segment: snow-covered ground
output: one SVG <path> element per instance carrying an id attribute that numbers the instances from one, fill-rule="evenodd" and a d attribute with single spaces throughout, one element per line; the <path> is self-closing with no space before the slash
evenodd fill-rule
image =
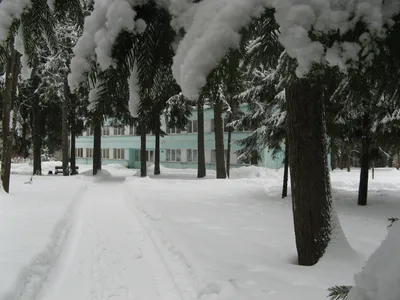
<path id="1" fill-rule="evenodd" d="M 356 254 L 343 257 L 331 255 L 312 267 L 297 267 L 290 198 L 280 199 L 282 170 L 263 170 L 251 167 L 232 170 L 232 178 L 228 180 L 214 180 L 212 171 L 206 179 L 197 180 L 195 170 L 174 170 L 162 168 L 162 175 L 155 177 L 149 167 L 149 178 L 139 178 L 136 170 L 129 170 L 117 165 L 107 165 L 94 181 L 87 166 L 80 166 L 81 175 L 73 177 L 51 176 L 34 177 L 32 184 L 28 184 L 31 167 L 24 164 L 14 164 L 10 196 L 0 193 L 0 299 L 37 299 L 41 300 L 64 299 L 100 299 L 187 300 L 191 299 L 212 300 L 304 299 L 315 300 L 326 299 L 327 288 L 333 285 L 353 284 L 354 274 L 360 271 L 365 261 L 387 235 L 388 217 L 400 217 L 400 202 L 397 196 L 400 190 L 400 172 L 392 169 L 376 169 L 374 180 L 370 180 L 369 206 L 360 208 L 356 206 L 359 170 L 332 172 L 333 197 L 343 229 Z M 44 170 L 54 168 L 53 163 L 46 163 Z"/>

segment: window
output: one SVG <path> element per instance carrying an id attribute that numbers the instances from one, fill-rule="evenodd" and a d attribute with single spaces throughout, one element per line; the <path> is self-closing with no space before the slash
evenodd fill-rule
<path id="1" fill-rule="evenodd" d="M 191 120 L 193 121 L 189 121 L 186 128 L 187 133 L 197 133 L 198 131 L 198 121 L 196 120 Z"/>
<path id="2" fill-rule="evenodd" d="M 181 160 L 181 149 L 167 149 L 166 152 L 166 161 L 180 162 Z"/>
<path id="3" fill-rule="evenodd" d="M 129 135 L 134 135 L 135 130 L 134 126 L 130 126 L 129 129 Z"/>
<path id="4" fill-rule="evenodd" d="M 216 150 L 211 150 L 211 163 L 216 163 Z"/>
<path id="5" fill-rule="evenodd" d="M 147 150 L 146 153 L 147 162 L 154 162 L 154 151 L 152 150 Z"/>
<path id="6" fill-rule="evenodd" d="M 113 158 L 116 159 L 121 159 L 121 160 L 125 159 L 125 154 L 124 156 L 125 152 L 124 149 L 113 149 Z"/>
<path id="7" fill-rule="evenodd" d="M 197 157 L 197 149 L 187 149 L 187 162 L 197 162 L 198 158 Z"/>
<path id="8" fill-rule="evenodd" d="M 175 161 L 176 159 L 176 153 L 174 149 L 172 150 L 171 151 L 171 161 Z"/>
<path id="9" fill-rule="evenodd" d="M 92 158 L 93 156 L 93 149 L 91 148 L 86 148 L 86 157 L 88 158 Z"/>
<path id="10" fill-rule="evenodd" d="M 81 158 L 83 157 L 83 148 L 77 148 L 76 147 L 75 152 L 76 157 Z"/>
<path id="11" fill-rule="evenodd" d="M 146 150 L 146 161 L 149 162 L 154 162 L 154 150 Z M 135 149 L 135 161 L 139 162 L 140 161 L 141 161 L 140 153 L 141 153 L 140 149 Z"/>
<path id="12" fill-rule="evenodd" d="M 167 124 L 166 133 L 169 134 L 179 134 L 181 133 L 181 129 L 174 126 L 173 127 L 169 127 Z"/>
<path id="13" fill-rule="evenodd" d="M 198 122 L 197 120 L 193 120 L 192 123 L 192 131 L 193 133 L 197 133 L 198 131 Z"/>
<path id="14" fill-rule="evenodd" d="M 172 150 L 168 149 L 166 151 L 166 161 L 171 161 L 171 151 Z"/>
<path id="15" fill-rule="evenodd" d="M 193 153 L 192 158 L 193 156 L 193 162 L 197 162 L 198 160 L 198 150 L 197 149 L 193 149 Z"/>
<path id="16" fill-rule="evenodd" d="M 105 159 L 109 159 L 110 157 L 110 153 L 109 149 L 102 149 L 102 158 Z"/>
<path id="17" fill-rule="evenodd" d="M 125 127 L 123 126 L 119 126 L 121 127 L 114 127 L 114 135 L 125 135 Z"/>
<path id="18" fill-rule="evenodd" d="M 102 134 L 103 136 L 107 136 L 110 135 L 110 129 L 107 125 L 106 127 L 102 127 Z"/>
<path id="19" fill-rule="evenodd" d="M 135 153 L 135 161 L 138 162 L 140 161 L 140 149 L 134 149 Z"/>
<path id="20" fill-rule="evenodd" d="M 192 133 L 192 125 L 193 121 L 189 121 L 186 127 L 187 134 L 188 133 Z"/>

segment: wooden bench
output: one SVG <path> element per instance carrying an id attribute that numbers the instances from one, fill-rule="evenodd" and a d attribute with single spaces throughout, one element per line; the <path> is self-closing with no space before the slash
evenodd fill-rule
<path id="1" fill-rule="evenodd" d="M 61 166 L 56 166 L 55 169 L 55 175 L 57 175 L 59 173 L 63 173 L 63 167 Z M 76 166 L 75 169 L 75 174 L 78 174 L 79 166 Z M 68 165 L 68 169 L 70 173 L 71 174 L 72 174 L 71 169 L 70 165 L 69 167 Z"/>

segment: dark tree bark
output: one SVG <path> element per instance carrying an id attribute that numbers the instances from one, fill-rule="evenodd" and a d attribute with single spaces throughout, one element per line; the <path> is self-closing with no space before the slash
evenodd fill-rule
<path id="1" fill-rule="evenodd" d="M 94 135 L 93 156 L 93 175 L 95 175 L 100 171 L 102 167 L 101 165 L 102 161 L 101 144 L 101 122 L 99 118 L 95 116 L 94 125 Z"/>
<path id="2" fill-rule="evenodd" d="M 252 150 L 250 156 L 250 164 L 253 165 L 257 166 L 258 164 L 258 155 L 257 150 Z"/>
<path id="3" fill-rule="evenodd" d="M 215 133 L 215 141 L 216 163 L 216 179 L 225 179 L 226 177 L 225 161 L 224 156 L 225 151 L 224 146 L 224 133 L 222 113 L 222 103 L 219 101 L 217 101 L 214 106 L 214 111 Z"/>
<path id="4" fill-rule="evenodd" d="M 160 175 L 160 126 L 157 126 L 157 127 L 155 131 L 155 160 L 154 175 Z"/>
<path id="5" fill-rule="evenodd" d="M 226 172 L 229 179 L 230 176 L 230 171 L 231 153 L 231 144 L 233 128 L 232 127 L 228 127 L 228 133 L 227 146 L 226 165 Z M 229 113 L 228 119 L 228 123 L 231 123 L 232 121 L 232 113 Z"/>
<path id="6" fill-rule="evenodd" d="M 142 120 L 141 125 L 141 146 L 140 155 L 141 167 L 140 171 L 141 177 L 146 177 L 147 175 L 147 166 L 146 147 L 146 126 Z"/>
<path id="7" fill-rule="evenodd" d="M 63 176 L 69 176 L 69 173 L 70 174 L 68 165 L 69 161 L 69 147 L 68 142 L 69 130 L 68 121 L 69 105 L 70 99 L 69 88 L 67 80 L 65 77 L 64 82 L 64 97 L 62 107 L 62 162 Z"/>
<path id="8" fill-rule="evenodd" d="M 1 175 L 1 179 L 3 188 L 8 194 L 10 189 L 11 161 L 12 156 L 13 138 L 10 128 L 10 115 L 15 98 L 19 72 L 20 72 L 20 54 L 11 46 L 11 52 L 10 56 L 7 61 L 6 72 L 6 76 L 5 87 L 2 94 L 3 104 L 2 129 L 3 137 L 3 149 Z"/>
<path id="9" fill-rule="evenodd" d="M 41 163 L 41 151 L 42 141 L 40 131 L 41 124 L 40 123 L 40 113 L 39 104 L 37 101 L 33 101 L 32 104 L 32 132 L 33 138 L 32 136 L 33 148 L 33 174 L 36 175 L 40 175 L 42 174 Z"/>
<path id="10" fill-rule="evenodd" d="M 284 170 L 283 183 L 282 194 L 282 198 L 286 198 L 287 196 L 288 183 L 289 159 L 289 146 L 286 138 L 285 145 L 285 151 L 284 156 L 285 154 L 284 161 Z"/>
<path id="11" fill-rule="evenodd" d="M 347 172 L 350 172 L 351 170 L 351 145 L 349 142 L 347 146 L 348 147 L 347 150 L 348 148 L 347 153 Z"/>
<path id="12" fill-rule="evenodd" d="M 198 127 L 198 133 L 197 137 L 198 141 L 198 168 L 197 177 L 200 178 L 204 178 L 206 175 L 205 154 L 204 130 L 204 119 L 203 102 L 200 98 L 197 103 L 197 107 Z"/>
<path id="13" fill-rule="evenodd" d="M 70 163 L 71 169 L 71 175 L 75 175 L 77 174 L 76 167 L 76 119 L 76 115 L 75 111 L 76 107 L 76 96 L 72 94 L 71 101 L 71 116 L 70 120 L 71 126 L 71 132 L 70 136 L 71 140 Z"/>
<path id="14" fill-rule="evenodd" d="M 363 119 L 362 127 L 363 126 L 362 132 L 361 147 L 361 157 L 360 161 L 361 167 L 359 187 L 358 200 L 358 205 L 363 206 L 367 205 L 368 188 L 369 158 L 370 143 L 369 130 L 370 123 L 369 116 L 365 115 Z"/>
<path id="15" fill-rule="evenodd" d="M 326 128 L 324 122 L 324 103 L 319 86 L 312 85 L 311 79 L 297 79 L 286 91 L 288 115 L 288 136 L 290 171 L 293 207 L 294 225 L 299 264 L 308 266 L 316 264 L 324 253 L 331 237 L 331 193 L 327 154 Z"/>

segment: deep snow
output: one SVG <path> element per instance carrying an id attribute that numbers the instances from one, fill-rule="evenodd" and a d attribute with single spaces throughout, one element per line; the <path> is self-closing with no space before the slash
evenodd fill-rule
<path id="1" fill-rule="evenodd" d="M 147 178 L 135 176 L 137 171 L 114 165 L 105 166 L 99 177 L 93 180 L 88 166 L 80 166 L 81 175 L 74 177 L 50 176 L 34 177 L 32 184 L 27 184 L 29 165 L 17 164 L 13 166 L 11 196 L 0 193 L 0 299 L 83 299 L 168 299 L 234 300 L 265 299 L 326 299 L 327 288 L 333 285 L 352 285 L 354 274 L 359 273 L 368 257 L 381 243 L 387 233 L 388 217 L 400 217 L 400 203 L 396 198 L 400 188 L 400 172 L 392 169 L 376 169 L 374 180 L 370 180 L 369 206 L 360 208 L 356 206 L 359 170 L 332 172 L 333 197 L 343 229 L 354 251 L 327 256 L 314 267 L 300 267 L 295 264 L 296 256 L 290 198 L 280 199 L 282 171 L 268 170 L 251 167 L 232 170 L 232 178 L 228 180 L 214 180 L 212 171 L 205 179 L 197 180 L 195 170 L 174 170 L 162 168 L 162 176 L 153 176 L 151 167 Z M 51 169 L 55 163 L 46 163 L 44 169 Z"/>

